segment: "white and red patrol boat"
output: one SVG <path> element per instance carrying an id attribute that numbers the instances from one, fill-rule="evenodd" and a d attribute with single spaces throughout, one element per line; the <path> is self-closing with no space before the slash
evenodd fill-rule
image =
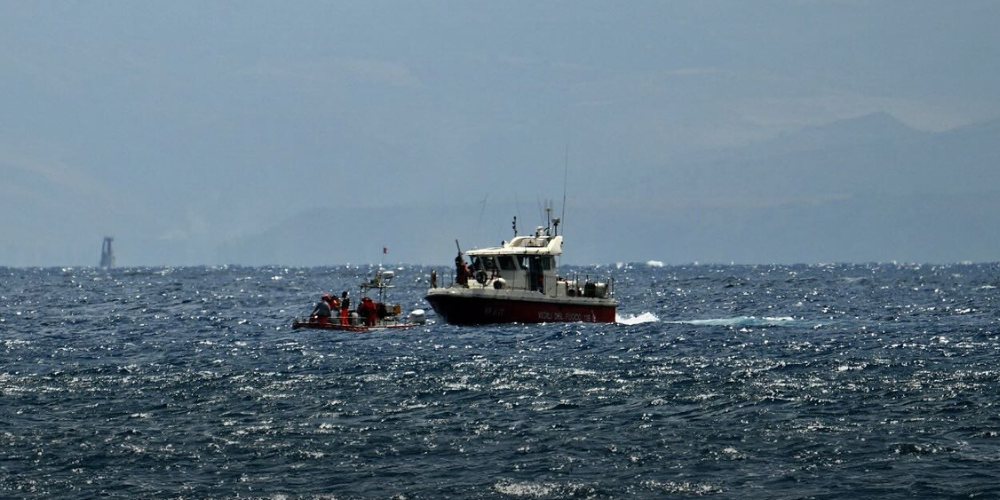
<path id="1" fill-rule="evenodd" d="M 517 236 L 516 217 L 514 223 L 514 239 L 499 246 L 471 250 L 465 253 L 472 261 L 467 264 L 460 248 L 456 263 L 455 275 L 451 283 L 438 287 L 436 273 L 432 271 L 431 286 L 425 297 L 436 313 L 449 323 L 457 325 L 472 325 L 498 323 L 589 322 L 612 323 L 616 318 L 617 301 L 614 297 L 614 283 L 612 279 L 600 282 L 577 276 L 572 279 L 557 275 L 557 259 L 562 253 L 563 237 L 557 234 L 559 219 L 548 217 L 550 223 L 545 227 L 539 226 L 532 236 Z"/>
<path id="2" fill-rule="evenodd" d="M 343 314 L 338 314 L 341 310 L 333 311 L 330 319 L 313 316 L 305 319 L 294 319 L 292 329 L 308 328 L 313 329 L 358 332 L 381 330 L 402 329 L 425 324 L 425 317 L 423 309 L 414 309 L 405 318 L 401 316 L 401 305 L 386 303 L 386 291 L 395 287 L 391 283 L 394 276 L 393 271 L 385 271 L 380 268 L 372 279 L 360 284 L 361 297 L 355 311 L 346 307 Z M 343 299 L 347 301 L 346 291 Z M 369 296 L 375 294 L 375 299 Z M 338 307 L 344 303 L 338 302 Z"/>

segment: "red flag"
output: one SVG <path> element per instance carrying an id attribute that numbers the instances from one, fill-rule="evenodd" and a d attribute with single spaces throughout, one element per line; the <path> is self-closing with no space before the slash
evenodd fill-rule
<path id="1" fill-rule="evenodd" d="M 383 254 L 387 254 L 387 247 L 383 247 Z"/>

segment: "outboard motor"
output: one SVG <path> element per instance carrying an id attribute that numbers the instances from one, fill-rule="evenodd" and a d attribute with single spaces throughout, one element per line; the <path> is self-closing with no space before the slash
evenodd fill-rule
<path id="1" fill-rule="evenodd" d="M 415 309 L 409 313 L 408 318 L 408 322 L 412 324 L 418 324 L 422 325 L 426 323 L 425 311 L 422 309 Z"/>

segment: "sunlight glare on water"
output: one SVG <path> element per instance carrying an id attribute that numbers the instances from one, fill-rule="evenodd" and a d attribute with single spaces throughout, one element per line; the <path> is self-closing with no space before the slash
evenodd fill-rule
<path id="1" fill-rule="evenodd" d="M 352 290 L 371 273 L 367 267 L 309 269 L 279 268 L 0 269 L 0 498 L 51 499 L 104 498 L 139 499 L 632 498 L 992 498 L 1000 494 L 997 461 L 1000 397 L 998 304 L 1000 277 L 997 265 L 915 266 L 622 266 L 613 268 L 619 308 L 616 324 L 562 323 L 455 327 L 439 321 L 423 299 L 430 268 L 399 265 L 393 297 L 405 313 L 424 308 L 430 321 L 424 326 L 391 332 L 337 333 L 290 329 L 292 318 L 308 314 L 319 295 Z"/>

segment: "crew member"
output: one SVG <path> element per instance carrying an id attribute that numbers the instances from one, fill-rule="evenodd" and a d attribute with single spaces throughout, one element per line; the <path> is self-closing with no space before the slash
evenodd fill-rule
<path id="1" fill-rule="evenodd" d="M 369 326 L 376 326 L 378 319 L 378 315 L 379 309 L 377 304 L 373 300 L 369 298 L 368 301 L 368 322 Z"/>
<path id="2" fill-rule="evenodd" d="M 340 319 L 341 325 L 349 325 L 350 301 L 347 291 L 343 291 L 342 296 L 340 303 Z"/>
<path id="3" fill-rule="evenodd" d="M 377 307 L 372 299 L 368 297 L 363 297 L 360 301 L 357 312 L 365 321 L 366 326 L 375 326 L 377 319 Z"/>
<path id="4" fill-rule="evenodd" d="M 318 322 L 320 324 L 328 324 L 331 314 L 330 295 L 324 294 L 314 308 L 310 316 L 310 320 Z"/>
<path id="5" fill-rule="evenodd" d="M 468 279 L 472 274 L 468 266 L 462 258 L 461 254 L 455 258 L 456 270 L 456 282 L 461 285 L 468 286 Z"/>

